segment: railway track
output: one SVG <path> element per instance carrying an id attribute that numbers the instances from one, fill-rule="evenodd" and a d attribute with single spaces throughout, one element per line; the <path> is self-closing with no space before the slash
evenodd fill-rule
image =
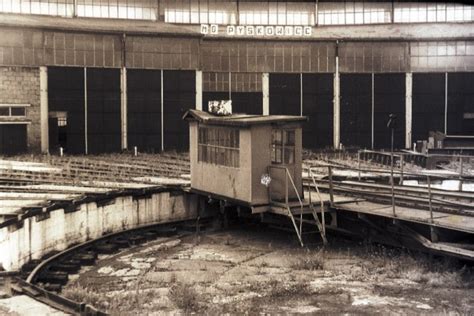
<path id="1" fill-rule="evenodd" d="M 81 181 L 117 181 L 135 183 L 153 183 L 153 178 L 168 177 L 179 178 L 184 174 L 190 174 L 189 162 L 185 161 L 179 157 L 174 158 L 172 157 L 157 155 L 153 157 L 136 157 L 128 156 L 113 158 L 109 161 L 107 157 L 98 156 L 84 157 L 41 157 L 36 159 L 50 167 L 45 170 L 41 170 L 24 168 L 12 168 L 4 167 L 0 169 L 0 184 L 6 185 L 11 184 L 33 184 L 37 183 L 58 184 L 75 184 Z"/>
<path id="2" fill-rule="evenodd" d="M 15 277 L 15 282 L 12 286 L 12 291 L 27 295 L 43 303 L 67 313 L 78 315 L 108 315 L 105 312 L 83 302 L 76 302 L 61 295 L 61 288 L 67 284 L 70 275 L 77 274 L 82 267 L 94 265 L 101 254 L 112 254 L 124 249 L 142 244 L 164 236 L 163 243 L 175 238 L 179 238 L 189 234 L 197 228 L 204 229 L 206 222 L 189 221 L 182 221 L 147 225 L 115 233 L 105 235 L 101 237 L 69 248 L 64 251 L 50 254 L 41 260 L 34 260 L 22 266 L 19 277 Z"/>
<path id="3" fill-rule="evenodd" d="M 395 204 L 399 206 L 411 207 L 427 209 L 431 206 L 434 211 L 456 214 L 461 214 L 470 216 L 474 216 L 474 193 L 470 192 L 457 192 L 435 189 L 428 190 L 428 188 L 420 187 L 394 186 Z M 332 189 L 334 193 L 347 196 L 359 197 L 372 202 L 380 202 L 386 204 L 392 204 L 392 193 L 390 185 L 375 183 L 363 183 L 355 181 L 338 181 L 332 180 Z M 314 179 L 319 189 L 324 192 L 330 192 L 331 184 L 329 180 L 321 179 Z M 304 186 L 309 187 L 314 187 L 313 180 L 309 177 L 304 177 L 303 182 Z"/>

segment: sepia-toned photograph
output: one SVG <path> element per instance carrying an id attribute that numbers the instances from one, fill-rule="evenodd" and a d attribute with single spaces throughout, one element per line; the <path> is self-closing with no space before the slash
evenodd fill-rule
<path id="1" fill-rule="evenodd" d="M 470 1 L 320 0 L 261 1 L 245 0 L 0 0 L 0 316 L 197 315 L 474 315 L 474 6 Z"/>

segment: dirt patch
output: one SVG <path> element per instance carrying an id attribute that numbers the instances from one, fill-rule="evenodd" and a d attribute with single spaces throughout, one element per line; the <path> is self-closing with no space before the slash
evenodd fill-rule
<path id="1" fill-rule="evenodd" d="M 229 313 L 234 314 L 282 313 L 287 314 L 344 313 L 451 313 L 474 314 L 474 283 L 471 268 L 462 267 L 456 262 L 432 261 L 422 256 L 414 256 L 400 250 L 356 244 L 345 240 L 333 240 L 326 248 L 301 249 L 295 244 L 293 236 L 259 229 L 208 233 L 198 239 L 193 236 L 159 240 L 105 258 L 90 270 L 81 273 L 78 278 L 67 286 L 63 293 L 69 297 L 89 302 L 112 313 L 186 313 L 193 312 L 209 314 Z"/>

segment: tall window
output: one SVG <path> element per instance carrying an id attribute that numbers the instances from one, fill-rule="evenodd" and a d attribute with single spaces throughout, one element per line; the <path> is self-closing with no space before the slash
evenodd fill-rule
<path id="1" fill-rule="evenodd" d="M 394 22 L 399 23 L 435 22 L 469 22 L 474 20 L 474 7 L 470 5 L 459 3 L 447 3 L 425 2 L 394 2 Z"/>
<path id="2" fill-rule="evenodd" d="M 151 20 L 155 20 L 156 18 L 157 5 L 155 1 L 151 0 L 77 0 L 77 15 L 81 17 L 111 18 L 130 19 Z"/>
<path id="3" fill-rule="evenodd" d="M 272 164 L 294 164 L 295 160 L 295 130 L 275 129 L 272 132 Z"/>
<path id="4" fill-rule="evenodd" d="M 391 22 L 391 2 L 376 2 L 350 1 L 346 1 L 344 2 L 320 2 L 318 8 L 318 24 L 323 25 L 333 25 L 356 24 L 366 24 L 387 23 Z"/>
<path id="5" fill-rule="evenodd" d="M 199 127 L 198 146 L 198 161 L 213 164 L 231 167 L 238 168 L 240 164 L 240 137 L 239 130 L 234 128 L 214 127 Z"/>
<path id="6" fill-rule="evenodd" d="M 72 16 L 73 8 L 73 0 L 0 0 L 0 12 L 14 13 L 31 14 L 51 15 L 56 16 Z"/>
<path id="7" fill-rule="evenodd" d="M 235 1 L 209 0 L 204 1 L 186 0 L 162 0 L 160 3 L 160 10 L 163 11 L 165 22 L 171 23 L 214 24 L 236 24 L 237 2 Z"/>

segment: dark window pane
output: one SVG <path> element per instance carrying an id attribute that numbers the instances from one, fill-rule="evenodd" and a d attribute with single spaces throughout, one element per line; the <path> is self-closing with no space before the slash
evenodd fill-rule
<path id="1" fill-rule="evenodd" d="M 11 110 L 11 115 L 14 116 L 24 116 L 26 115 L 26 111 L 24 107 L 12 107 Z"/>

